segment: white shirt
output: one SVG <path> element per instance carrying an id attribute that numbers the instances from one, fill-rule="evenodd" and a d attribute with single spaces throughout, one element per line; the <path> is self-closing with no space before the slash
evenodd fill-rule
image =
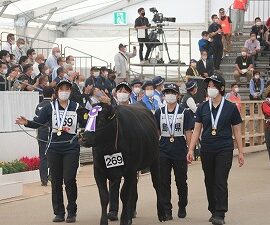
<path id="1" fill-rule="evenodd" d="M 38 68 L 39 65 L 36 61 L 33 65 L 33 71 L 34 69 L 33 73 L 34 71 L 34 76 L 32 77 L 36 77 L 40 72 Z"/>
<path id="2" fill-rule="evenodd" d="M 6 42 L 3 47 L 2 50 L 5 50 L 12 54 L 13 50 L 12 48 L 12 44 L 11 44 L 7 42 Z"/>
<path id="3" fill-rule="evenodd" d="M 52 70 L 59 65 L 57 63 L 57 59 L 54 55 L 50 55 L 46 61 L 46 65 L 51 69 L 49 70 Z"/>
<path id="4" fill-rule="evenodd" d="M 25 50 L 23 49 L 19 49 L 17 45 L 13 50 L 13 54 L 15 55 L 16 62 L 18 63 L 20 59 L 22 56 L 26 56 Z"/>
<path id="5" fill-rule="evenodd" d="M 202 59 L 202 61 L 204 65 L 205 69 L 206 67 L 206 60 Z"/>

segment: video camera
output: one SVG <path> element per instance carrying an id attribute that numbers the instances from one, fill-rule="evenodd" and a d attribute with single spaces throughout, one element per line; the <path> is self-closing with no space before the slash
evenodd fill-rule
<path id="1" fill-rule="evenodd" d="M 176 22 L 176 18 L 174 17 L 164 17 L 162 13 L 158 13 L 158 10 L 154 7 L 153 7 L 149 9 L 150 11 L 150 12 L 154 13 L 154 16 L 152 20 L 155 23 L 160 24 L 164 22 Z"/>

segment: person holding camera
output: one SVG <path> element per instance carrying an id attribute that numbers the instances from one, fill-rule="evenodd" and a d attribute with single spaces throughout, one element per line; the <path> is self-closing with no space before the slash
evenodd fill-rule
<path id="1" fill-rule="evenodd" d="M 140 16 L 135 20 L 135 27 L 137 30 L 137 34 L 139 45 L 139 52 L 140 62 L 143 63 L 147 62 L 151 51 L 151 46 L 146 43 L 149 42 L 148 29 L 151 26 L 148 20 L 149 19 L 145 17 L 145 10 L 144 8 L 140 8 L 139 7 L 138 12 Z M 146 45 L 147 49 L 145 56 L 144 58 L 143 55 L 143 50 L 144 44 Z"/>

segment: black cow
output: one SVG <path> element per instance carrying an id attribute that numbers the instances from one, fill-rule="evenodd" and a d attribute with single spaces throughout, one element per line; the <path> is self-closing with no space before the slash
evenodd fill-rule
<path id="1" fill-rule="evenodd" d="M 140 104 L 113 107 L 103 103 L 101 103 L 102 110 L 99 114 L 96 121 L 96 132 L 84 132 L 82 140 L 82 144 L 87 147 L 93 146 L 94 172 L 95 179 L 99 190 L 102 212 L 100 225 L 108 225 L 107 212 L 107 208 L 109 201 L 109 195 L 107 187 L 107 179 L 114 181 L 124 176 L 124 183 L 122 187 L 120 196 L 123 206 L 120 222 L 120 225 L 128 225 L 132 224 L 132 217 L 137 194 L 137 171 L 150 167 L 152 182 L 157 194 L 157 207 L 158 217 L 160 221 L 165 221 L 165 215 L 161 198 L 160 189 L 159 164 L 159 152 L 158 148 L 159 138 L 155 120 L 152 113 Z M 122 153 L 124 164 L 123 166 L 115 167 L 110 169 L 106 168 L 104 156 L 107 155 L 112 155 L 119 152 Z M 121 164 L 121 157 L 113 159 L 115 164 L 118 159 Z M 114 163 L 109 160 L 106 163 Z"/>

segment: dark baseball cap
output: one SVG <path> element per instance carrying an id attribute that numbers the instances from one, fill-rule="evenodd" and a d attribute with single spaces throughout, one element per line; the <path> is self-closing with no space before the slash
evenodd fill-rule
<path id="1" fill-rule="evenodd" d="M 168 83 L 164 85 L 164 90 L 162 91 L 163 93 L 167 91 L 167 90 L 171 90 L 179 94 L 179 89 L 178 85 L 177 85 L 173 83 Z"/>
<path id="2" fill-rule="evenodd" d="M 121 43 L 120 45 L 119 43 L 119 49 L 123 47 L 127 47 L 128 46 Z"/>
<path id="3" fill-rule="evenodd" d="M 187 82 L 186 85 L 186 90 L 188 91 L 194 88 L 195 87 L 197 87 L 197 82 L 193 80 L 191 80 Z"/>
<path id="4" fill-rule="evenodd" d="M 62 80 L 55 86 L 58 88 L 63 85 L 65 84 L 70 86 L 71 87 L 72 87 L 72 83 L 68 80 Z"/>
<path id="5" fill-rule="evenodd" d="M 142 89 L 145 90 L 147 86 L 153 86 L 154 90 L 155 88 L 155 83 L 154 85 L 153 81 L 149 80 L 151 81 L 147 81 L 143 84 Z"/>
<path id="6" fill-rule="evenodd" d="M 214 81 L 213 82 L 221 84 L 223 86 L 225 86 L 225 82 L 224 78 L 220 75 L 217 75 L 215 74 L 210 77 L 205 78 L 204 81 L 205 83 L 209 83 L 210 81 Z"/>
<path id="7" fill-rule="evenodd" d="M 138 79 L 134 79 L 131 83 L 131 86 L 134 86 L 135 84 L 139 84 L 143 85 L 143 82 Z"/>
<path id="8" fill-rule="evenodd" d="M 126 87 L 129 91 L 131 94 L 132 90 L 129 83 L 124 81 L 122 82 L 120 82 L 116 87 L 116 92 L 123 87 Z"/>
<path id="9" fill-rule="evenodd" d="M 194 59 L 191 59 L 190 61 L 190 65 L 192 63 L 196 63 L 198 62 Z"/>
<path id="10" fill-rule="evenodd" d="M 157 86 L 163 84 L 165 80 L 165 79 L 160 76 L 157 76 L 153 78 L 152 81 L 154 84 L 155 85 Z"/>

